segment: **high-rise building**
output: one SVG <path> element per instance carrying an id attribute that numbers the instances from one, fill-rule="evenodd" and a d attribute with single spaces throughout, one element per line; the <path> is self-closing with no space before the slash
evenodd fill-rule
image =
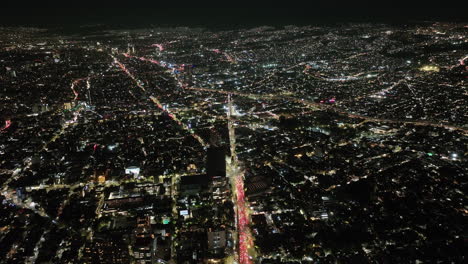
<path id="1" fill-rule="evenodd" d="M 208 247 L 210 250 L 223 249 L 226 247 L 226 233 L 223 229 L 223 231 L 209 231 L 207 232 L 208 242 Z"/>
<path id="2" fill-rule="evenodd" d="M 193 65 L 184 65 L 184 80 L 187 85 L 191 86 L 193 83 L 192 76 L 193 70 Z"/>
<path id="3" fill-rule="evenodd" d="M 209 147 L 207 153 L 207 159 L 206 166 L 207 175 L 210 177 L 225 177 L 226 175 L 226 149 L 223 147 Z"/>

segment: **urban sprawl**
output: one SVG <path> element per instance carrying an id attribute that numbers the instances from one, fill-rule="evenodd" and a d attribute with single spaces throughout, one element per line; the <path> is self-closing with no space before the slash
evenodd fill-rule
<path id="1" fill-rule="evenodd" d="M 346 24 L 327 26 L 260 27 L 240 30 L 218 31 L 199 28 L 155 28 L 136 30 L 110 30 L 88 27 L 75 34 L 35 28 L 0 28 L 0 263 L 370 263 L 466 263 L 467 170 L 468 122 L 468 26 L 463 24 L 421 23 L 412 25 Z"/>

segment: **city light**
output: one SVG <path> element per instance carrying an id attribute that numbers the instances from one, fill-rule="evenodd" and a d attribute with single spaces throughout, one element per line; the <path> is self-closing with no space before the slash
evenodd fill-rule
<path id="1" fill-rule="evenodd" d="M 308 23 L 282 25 L 281 15 L 289 10 L 279 9 L 275 26 L 224 25 L 203 27 L 198 20 L 189 25 L 175 16 L 164 16 L 162 11 L 150 10 L 154 24 L 144 27 L 127 24 L 128 17 L 119 15 L 119 26 L 89 23 L 71 28 L 12 26 L 0 27 L 1 48 L 0 125 L 0 250 L 3 263 L 264 263 L 463 263 L 465 199 L 467 157 L 466 80 L 468 76 L 466 45 L 466 25 L 458 22 L 404 23 Z M 210 10 L 208 18 L 217 18 L 216 10 Z M 184 16 L 203 11 L 190 9 Z M 167 24 L 155 23 L 162 16 Z"/>
<path id="2" fill-rule="evenodd" d="M 439 72 L 440 70 L 438 66 L 431 65 L 427 65 L 420 68 L 421 71 L 432 72 Z"/>

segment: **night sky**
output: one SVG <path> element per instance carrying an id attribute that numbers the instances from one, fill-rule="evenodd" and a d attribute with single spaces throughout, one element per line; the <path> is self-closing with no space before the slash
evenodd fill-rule
<path id="1" fill-rule="evenodd" d="M 106 7 L 87 7 L 63 8 L 54 6 L 30 7 L 3 7 L 0 12 L 0 25 L 9 26 L 21 25 L 26 26 L 38 26 L 45 27 L 52 26 L 73 27 L 92 24 L 101 24 L 113 27 L 177 26 L 201 26 L 215 28 L 222 28 L 249 27 L 263 25 L 271 25 L 276 26 L 292 24 L 299 25 L 350 22 L 374 22 L 405 23 L 431 20 L 433 21 L 464 22 L 468 21 L 468 17 L 463 6 L 456 8 L 425 8 L 421 7 L 401 8 L 378 7 L 369 8 L 344 6 L 328 7 L 317 5 L 312 8 L 191 8 L 185 8 L 184 3 L 180 4 L 182 8 L 161 8 L 155 5 L 142 8 L 136 8 L 128 5 L 129 1 L 125 6 L 121 4 L 116 4 Z"/>

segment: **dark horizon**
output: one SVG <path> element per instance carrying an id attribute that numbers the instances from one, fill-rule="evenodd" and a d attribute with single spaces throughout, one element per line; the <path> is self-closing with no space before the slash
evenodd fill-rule
<path id="1" fill-rule="evenodd" d="M 283 9 L 273 8 L 223 8 L 178 8 L 96 8 L 92 9 L 74 8 L 49 8 L 45 7 L 24 9 L 16 8 L 4 8 L 0 20 L 0 26 L 64 27 L 75 28 L 81 26 L 99 24 L 111 27 L 124 27 L 133 28 L 137 27 L 180 26 L 216 28 L 221 27 L 252 27 L 266 25 L 276 26 L 289 25 L 303 25 L 333 23 L 362 22 L 379 23 L 411 23 L 427 21 L 456 22 L 467 22 L 468 18 L 462 8 L 338 8 L 295 9 L 287 8 Z"/>

